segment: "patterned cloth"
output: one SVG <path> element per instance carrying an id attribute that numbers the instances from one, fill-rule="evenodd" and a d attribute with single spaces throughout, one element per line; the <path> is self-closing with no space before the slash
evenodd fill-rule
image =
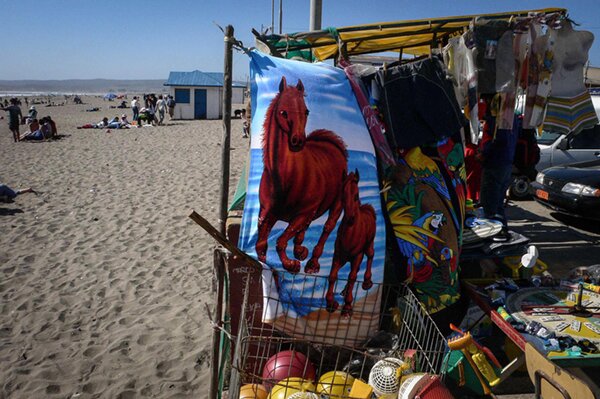
<path id="1" fill-rule="evenodd" d="M 598 120 L 589 92 L 586 91 L 574 97 L 549 97 L 547 110 L 544 125 L 545 130 L 568 134 L 571 132 L 577 133 L 585 129 L 590 128 L 598 124 Z"/>

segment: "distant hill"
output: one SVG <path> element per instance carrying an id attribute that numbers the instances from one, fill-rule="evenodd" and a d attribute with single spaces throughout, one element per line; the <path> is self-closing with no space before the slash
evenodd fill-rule
<path id="1" fill-rule="evenodd" d="M 140 93 L 163 92 L 167 92 L 167 87 L 163 86 L 166 80 L 121 80 L 99 79 L 70 79 L 68 80 L 0 80 L 0 92 L 24 93 L 31 92 L 42 92 L 94 94 L 110 92 L 121 93 Z"/>

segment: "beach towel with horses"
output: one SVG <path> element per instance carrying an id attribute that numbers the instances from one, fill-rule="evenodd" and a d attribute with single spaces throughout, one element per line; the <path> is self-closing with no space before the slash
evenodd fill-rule
<path id="1" fill-rule="evenodd" d="M 325 64 L 312 64 L 277 58 L 251 51 L 251 71 L 252 131 L 247 191 L 239 243 L 240 248 L 266 264 L 263 280 L 264 301 L 263 320 L 287 334 L 317 342 L 356 344 L 365 339 L 378 328 L 385 253 L 385 223 L 382 215 L 376 156 L 369 133 L 349 83 L 343 71 Z"/>

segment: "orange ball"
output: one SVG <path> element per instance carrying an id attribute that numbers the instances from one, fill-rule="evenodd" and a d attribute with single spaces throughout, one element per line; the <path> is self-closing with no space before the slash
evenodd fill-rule
<path id="1" fill-rule="evenodd" d="M 239 399 L 267 399 L 268 395 L 268 391 L 263 385 L 259 384 L 246 384 L 240 388 L 240 392 Z"/>

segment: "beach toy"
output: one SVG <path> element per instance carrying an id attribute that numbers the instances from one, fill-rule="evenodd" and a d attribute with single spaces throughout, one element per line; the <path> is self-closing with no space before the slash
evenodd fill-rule
<path id="1" fill-rule="evenodd" d="M 400 384 L 403 372 L 409 368 L 402 360 L 394 358 L 385 358 L 385 359 L 378 361 L 371 370 L 369 376 L 369 384 L 373 389 L 374 394 L 379 397 L 387 395 L 396 395 L 400 387 Z"/>
<path id="2" fill-rule="evenodd" d="M 416 373 L 408 376 L 402 381 L 397 397 L 400 399 L 413 399 L 420 390 L 428 384 L 427 374 L 423 373 Z"/>
<path id="3" fill-rule="evenodd" d="M 503 308 L 505 307 L 500 306 L 497 310 L 498 313 L 505 321 L 510 322 L 514 321 L 513 317 Z"/>
<path id="4" fill-rule="evenodd" d="M 267 390 L 263 385 L 259 384 L 246 384 L 240 388 L 239 399 L 267 399 L 269 394 Z"/>
<path id="5" fill-rule="evenodd" d="M 276 354 L 267 360 L 262 373 L 263 383 L 269 391 L 274 383 L 290 377 L 298 377 L 313 381 L 315 380 L 316 375 L 314 366 L 303 353 L 292 350 L 286 350 Z"/>
<path id="6" fill-rule="evenodd" d="M 426 383 L 423 387 L 419 388 L 415 396 L 421 399 L 453 399 L 454 397 L 451 393 L 446 387 L 441 380 L 439 376 L 435 375 L 427 375 L 422 379 L 426 381 Z"/>
<path id="7" fill-rule="evenodd" d="M 296 393 L 310 392 L 314 392 L 315 388 L 314 384 L 308 380 L 296 377 L 290 377 L 292 378 L 287 378 L 280 381 L 274 385 L 268 398 L 269 399 L 290 399 L 291 396 Z"/>
<path id="8" fill-rule="evenodd" d="M 348 397 L 355 379 L 350 375 L 341 371 L 331 371 L 322 375 L 319 379 L 317 386 L 317 393 L 327 395 L 330 399 Z"/>
<path id="9" fill-rule="evenodd" d="M 320 399 L 319 395 L 315 393 L 306 391 L 304 392 L 297 392 L 289 396 L 288 399 Z"/>
<path id="10" fill-rule="evenodd" d="M 371 386 L 359 379 L 355 379 L 350 392 L 350 397 L 354 399 L 372 399 L 373 388 Z"/>
<path id="11" fill-rule="evenodd" d="M 491 368 L 491 365 L 488 369 L 486 366 L 490 363 L 484 364 L 480 357 L 477 362 L 472 358 L 472 354 L 476 354 L 480 352 L 475 344 L 471 334 L 467 332 L 458 337 L 450 338 L 448 341 L 448 347 L 452 350 L 460 350 L 471 366 L 482 388 L 485 395 L 489 395 L 491 391 L 489 387 L 496 385 L 500 381 L 496 376 L 488 373 Z M 488 380 L 489 384 L 484 380 L 484 376 Z"/>

